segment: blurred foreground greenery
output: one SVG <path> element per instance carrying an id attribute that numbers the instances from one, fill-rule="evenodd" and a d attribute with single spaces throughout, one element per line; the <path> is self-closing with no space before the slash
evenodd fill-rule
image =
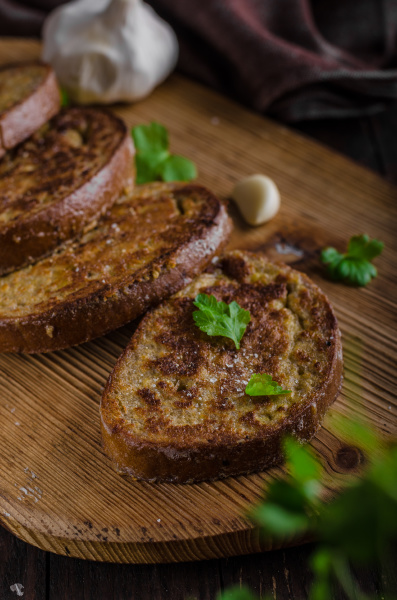
<path id="1" fill-rule="evenodd" d="M 397 444 L 391 445 L 378 458 L 376 450 L 381 442 L 374 431 L 366 425 L 350 424 L 349 441 L 365 452 L 366 468 L 339 496 L 329 503 L 322 502 L 323 489 L 320 480 L 322 466 L 308 446 L 302 446 L 291 438 L 285 440 L 286 466 L 289 474 L 285 479 L 272 481 L 263 500 L 250 511 L 249 515 L 253 522 L 261 527 L 263 534 L 275 540 L 307 534 L 316 539 L 318 543 L 310 561 L 313 579 L 308 600 L 328 600 L 333 597 L 333 583 L 337 581 L 348 599 L 365 600 L 371 598 L 360 590 L 351 572 L 351 566 L 363 566 L 386 560 L 391 543 L 397 539 Z M 216 600 L 259 600 L 248 588 L 232 587 L 219 594 Z"/>

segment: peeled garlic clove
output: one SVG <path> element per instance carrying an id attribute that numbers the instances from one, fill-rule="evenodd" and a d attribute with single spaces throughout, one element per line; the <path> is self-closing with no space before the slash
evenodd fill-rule
<path id="1" fill-rule="evenodd" d="M 61 6 L 51 13 L 45 22 L 43 32 L 43 60 L 52 65 L 61 84 L 73 101 L 81 104 L 96 103 L 111 103 L 121 101 L 136 101 L 146 96 L 162 81 L 167 77 L 176 65 L 178 50 L 176 37 L 171 27 L 156 14 L 151 7 L 141 0 L 77 0 Z"/>
<path id="2" fill-rule="evenodd" d="M 245 221 L 251 225 L 259 225 L 268 221 L 276 215 L 280 206 L 280 195 L 278 189 L 273 180 L 266 176 L 260 174 L 256 174 L 245 178 L 238 182 L 235 186 L 232 193 L 232 198 L 236 203 Z"/>

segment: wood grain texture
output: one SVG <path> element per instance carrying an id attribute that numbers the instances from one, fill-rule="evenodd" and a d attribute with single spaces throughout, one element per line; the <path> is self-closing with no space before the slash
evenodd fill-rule
<path id="1" fill-rule="evenodd" d="M 100 598 L 106 600 L 164 600 L 168 599 L 177 600 L 214 600 L 217 593 L 221 588 L 220 573 L 217 561 L 202 561 L 198 563 L 187 563 L 151 565 L 121 565 L 97 563 L 75 559 L 67 559 L 63 557 L 51 557 L 49 600 L 96 600 Z M 54 558 L 57 562 L 56 568 L 52 566 Z"/>
<path id="2" fill-rule="evenodd" d="M 368 418 L 387 439 L 397 434 L 395 364 L 397 354 L 394 327 L 396 317 L 395 230 L 397 212 L 396 189 L 369 172 L 318 145 L 245 110 L 218 95 L 175 75 L 144 102 L 115 109 L 129 125 L 156 120 L 169 128 L 172 152 L 191 157 L 199 167 L 199 181 L 223 198 L 227 198 L 235 181 L 257 171 L 273 177 L 280 189 L 283 208 L 273 221 L 257 229 L 245 226 L 232 206 L 230 210 L 236 226 L 229 246 L 266 251 L 269 256 L 283 260 L 308 273 L 325 291 L 335 308 L 342 330 L 345 360 L 345 383 L 342 393 L 312 445 L 325 462 L 324 482 L 328 499 L 360 470 L 362 455 L 345 444 L 335 430 L 335 417 L 341 414 L 353 419 L 359 416 Z M 145 563 L 182 561 L 244 554 L 272 548 L 272 543 L 263 541 L 244 515 L 248 506 L 259 499 L 270 478 L 283 472 L 280 467 L 267 472 L 187 486 L 134 482 L 119 476 L 101 450 L 98 413 L 99 398 L 108 374 L 134 329 L 131 324 L 103 338 L 70 350 L 34 356 L 8 355 L 0 356 L 0 521 L 23 540 L 56 553 L 101 561 Z M 317 260 L 321 247 L 332 244 L 343 250 L 351 235 L 364 232 L 383 240 L 387 247 L 376 263 L 381 275 L 363 290 L 327 282 Z M 38 54 L 39 44 L 23 41 L 0 41 L 0 58 L 3 63 Z"/>
<path id="3" fill-rule="evenodd" d="M 258 598 L 271 597 L 280 600 L 300 600 L 307 597 L 312 578 L 307 565 L 314 548 L 309 544 L 291 549 L 246 556 L 198 562 L 151 565 L 127 565 L 95 562 L 69 558 L 44 552 L 19 540 L 1 527 L 0 532 L 0 599 L 11 600 L 18 596 L 9 588 L 16 583 L 23 585 L 24 600 L 95 600 L 100 599 L 111 600 L 214 600 L 217 594 L 226 587 L 246 585 L 257 594 Z M 355 569 L 354 573 L 361 587 L 375 598 L 388 597 L 386 593 L 397 589 L 397 574 L 394 561 L 384 562 L 375 567 Z M 333 600 L 345 600 L 345 593 L 335 585 L 332 595 Z"/>

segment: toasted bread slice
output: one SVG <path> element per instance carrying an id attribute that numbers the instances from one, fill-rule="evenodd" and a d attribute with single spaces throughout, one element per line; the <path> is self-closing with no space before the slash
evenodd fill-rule
<path id="1" fill-rule="evenodd" d="M 139 316 L 149 308 L 178 290 L 205 268 L 226 242 L 231 226 L 225 207 L 216 197 L 204 188 L 196 185 L 153 184 L 137 188 L 136 193 L 120 198 L 94 229 L 87 232 L 79 241 L 67 245 L 41 261 L 0 278 L 0 351 L 23 352 L 45 352 L 85 342 L 110 331 Z"/>
<path id="2" fill-rule="evenodd" d="M 0 157 L 4 154 L 6 150 L 12 148 L 28 137 L 56 114 L 60 108 L 60 94 L 54 71 L 50 66 L 36 62 L 31 62 L 7 66 L 0 68 Z"/>
<path id="3" fill-rule="evenodd" d="M 342 376 L 342 353 L 340 333 L 333 311 L 325 295 L 308 277 L 286 266 L 269 262 L 264 256 L 235 251 L 225 255 L 214 272 L 202 274 L 187 287 L 144 317 L 110 376 L 101 402 L 101 424 L 104 448 L 120 470 L 143 480 L 183 483 L 217 478 L 261 470 L 282 460 L 281 440 L 286 433 L 306 442 L 319 428 L 326 410 L 339 394 Z M 229 303 L 233 300 L 250 312 L 251 320 L 237 350 L 232 340 L 222 337 L 209 337 L 195 325 L 192 314 L 195 309 L 192 301 L 198 293 L 205 293 Z M 246 385 L 253 373 L 267 373 L 292 394 L 251 397 L 245 393 Z"/>
<path id="4" fill-rule="evenodd" d="M 0 162 L 0 275 L 34 262 L 49 253 L 61 243 L 74 237 L 88 224 L 108 209 L 119 196 L 123 189 L 132 185 L 133 171 L 133 145 L 127 128 L 123 122 L 115 116 L 102 110 L 85 108 L 70 108 L 62 111 L 18 147 L 6 153 Z"/>

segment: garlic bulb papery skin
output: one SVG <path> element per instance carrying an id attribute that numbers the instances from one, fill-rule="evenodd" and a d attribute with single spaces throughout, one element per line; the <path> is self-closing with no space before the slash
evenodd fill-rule
<path id="1" fill-rule="evenodd" d="M 72 101 L 82 104 L 99 103 L 107 104 L 123 101 L 136 101 L 145 97 L 170 74 L 176 64 L 178 56 L 178 45 L 176 37 L 170 26 L 159 17 L 150 6 L 140 0 L 76 0 L 54 10 L 45 21 L 43 31 L 43 60 L 53 66 L 61 86 L 65 89 Z"/>

